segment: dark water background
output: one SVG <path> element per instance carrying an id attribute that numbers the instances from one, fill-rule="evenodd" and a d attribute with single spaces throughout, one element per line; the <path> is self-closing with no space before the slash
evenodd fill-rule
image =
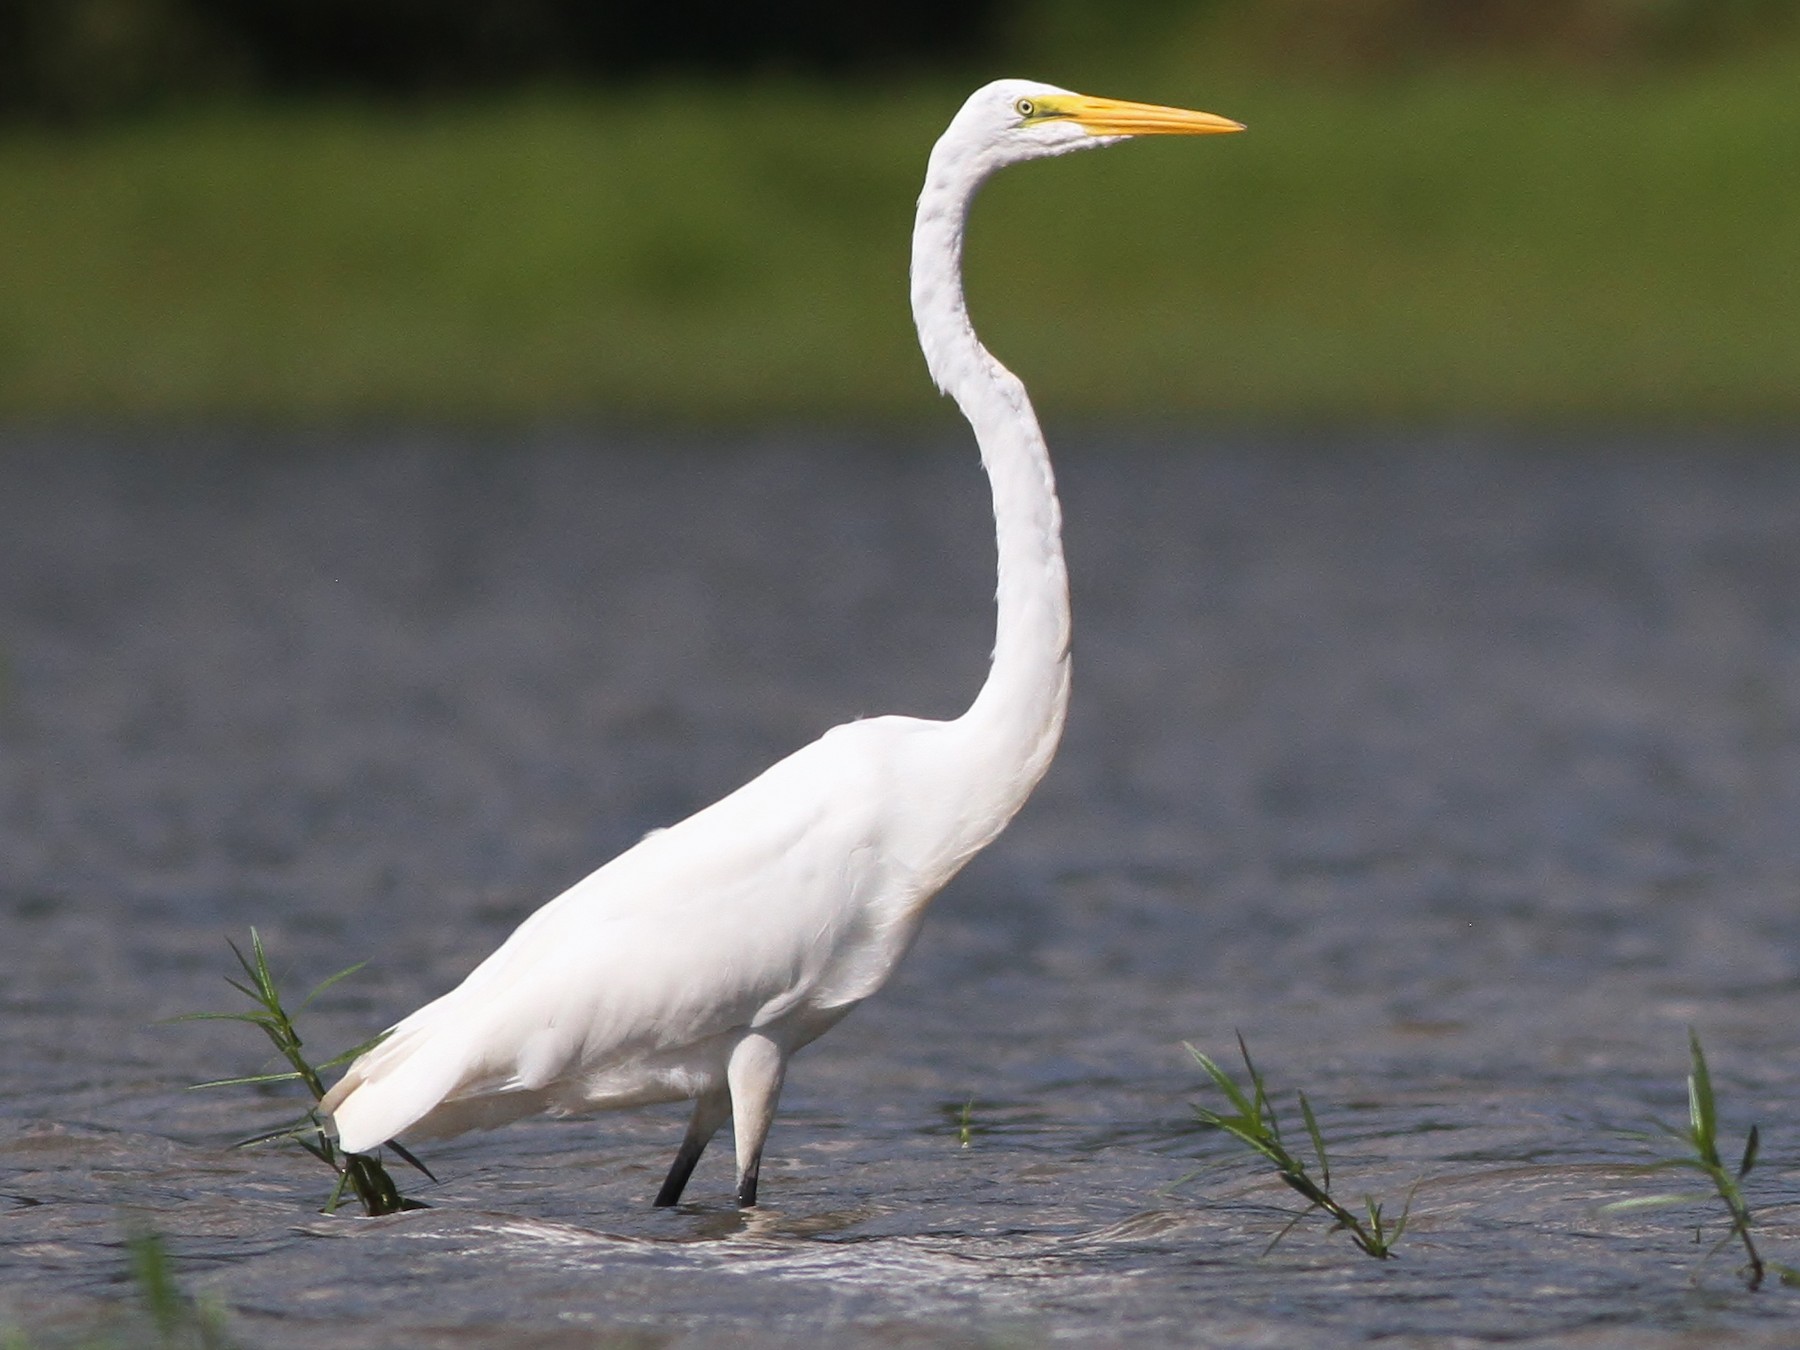
<path id="1" fill-rule="evenodd" d="M 249 1092 L 189 1093 L 185 1084 L 261 1065 L 255 1032 L 226 1024 L 155 1025 L 173 1013 L 231 1006 L 226 943 L 257 924 L 293 991 L 366 957 L 304 1022 L 321 1050 L 356 1042 L 454 981 L 538 903 L 647 830 L 707 802 L 833 722 L 868 712 L 957 713 L 979 684 L 991 631 L 991 527 L 974 454 L 949 431 L 939 443 L 792 435 L 701 445 L 622 433 L 158 439 L 13 435 L 0 448 L 0 1320 L 43 1346 L 120 1330 L 128 1231 L 162 1233 L 184 1288 L 225 1305 L 244 1346 L 1179 1345 L 1795 1345 L 1800 1289 L 1742 1289 L 1713 1207 L 1609 1217 L 1597 1205 L 1658 1186 L 1625 1172 L 1648 1148 L 1619 1131 L 1682 1116 L 1687 1026 L 1705 1035 L 1732 1136 L 1761 1121 L 1766 1155 L 1749 1184 L 1767 1254 L 1800 1264 L 1800 458 L 1783 438 L 1060 436 L 1077 627 L 1077 693 L 1063 755 L 1014 828 L 947 891 L 890 988 L 795 1062 L 752 1215 L 730 1208 L 728 1148 L 708 1156 L 677 1213 L 648 1207 L 680 1131 L 679 1110 L 524 1125 L 431 1148 L 430 1210 L 381 1220 L 318 1216 L 326 1173 L 304 1156 L 226 1147 L 286 1109 Z M 1190 1115 L 1201 1088 L 1183 1039 L 1226 1057 L 1241 1027 L 1281 1097 L 1304 1086 L 1321 1112 L 1341 1190 L 1415 1201 L 1399 1260 L 1378 1264 L 1311 1222 L 1265 1257 L 1285 1195 Z"/>

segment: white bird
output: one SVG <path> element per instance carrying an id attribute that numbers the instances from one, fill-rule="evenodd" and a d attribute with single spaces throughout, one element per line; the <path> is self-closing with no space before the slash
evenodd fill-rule
<path id="1" fill-rule="evenodd" d="M 728 1117 L 734 1122 L 738 1206 L 756 1204 L 760 1161 L 789 1059 L 883 985 L 913 940 L 929 900 L 1012 819 L 1047 769 L 1062 732 L 1069 693 L 1070 612 L 1058 503 L 1045 444 L 1023 385 L 980 344 L 967 315 L 961 279 L 962 238 L 972 196 L 998 168 L 1145 135 L 1236 132 L 1241 124 L 1211 114 L 1090 97 L 1038 82 L 1001 79 L 974 92 L 935 145 L 917 207 L 911 270 L 912 311 L 930 375 L 972 424 L 992 492 L 998 542 L 997 633 L 989 675 L 970 709 L 952 721 L 886 716 L 837 726 L 715 804 L 643 840 L 538 910 L 456 988 L 408 1016 L 351 1066 L 323 1101 L 344 1151 L 365 1153 L 398 1136 L 433 1138 L 523 1118 L 694 1099 L 691 1121 L 655 1204 L 676 1205 L 703 1149 Z"/>

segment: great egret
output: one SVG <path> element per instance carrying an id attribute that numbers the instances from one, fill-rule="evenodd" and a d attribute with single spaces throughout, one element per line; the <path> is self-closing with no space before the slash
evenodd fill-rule
<path id="1" fill-rule="evenodd" d="M 691 1121 L 655 1204 L 675 1205 L 704 1149 L 728 1116 L 734 1120 L 738 1206 L 756 1204 L 760 1159 L 790 1055 L 829 1029 L 884 983 L 912 941 L 929 899 L 1009 822 L 1047 769 L 1063 727 L 1069 691 L 1070 614 L 1057 499 L 1045 444 L 1023 385 L 979 343 L 967 315 L 960 272 L 963 231 L 973 194 L 992 172 L 1007 165 L 1148 135 L 1233 132 L 1240 124 L 1211 114 L 1090 97 L 1036 82 L 1003 79 L 975 91 L 932 149 L 913 234 L 910 299 L 929 374 L 972 424 L 992 490 L 998 553 L 997 634 L 989 675 L 970 709 L 950 722 L 888 716 L 837 726 L 712 806 L 646 838 L 538 910 L 456 988 L 400 1021 L 380 1044 L 356 1060 L 324 1100 L 343 1150 L 364 1153 L 392 1138 L 442 1136 L 546 1111 L 559 1114 L 693 1098 Z"/>

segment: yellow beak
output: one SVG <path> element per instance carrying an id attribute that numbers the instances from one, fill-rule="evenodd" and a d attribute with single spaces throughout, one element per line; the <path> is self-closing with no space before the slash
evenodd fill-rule
<path id="1" fill-rule="evenodd" d="M 1246 128 L 1239 122 L 1210 113 L 1082 95 L 1071 95 L 1039 100 L 1039 115 L 1068 117 L 1093 134 L 1138 136 L 1167 134 L 1180 135 L 1218 134 L 1242 131 Z"/>

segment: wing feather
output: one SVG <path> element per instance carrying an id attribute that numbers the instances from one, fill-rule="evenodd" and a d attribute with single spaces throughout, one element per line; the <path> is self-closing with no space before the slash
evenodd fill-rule
<path id="1" fill-rule="evenodd" d="M 788 757 L 736 792 L 671 828 L 654 833 L 536 911 L 456 988 L 402 1020 L 382 1043 L 357 1060 L 324 1100 L 346 1151 L 364 1152 L 400 1134 L 450 1133 L 550 1109 L 606 1104 L 606 1098 L 654 1100 L 649 1065 L 676 1076 L 667 1096 L 694 1095 L 680 1076 L 711 1073 L 720 1036 L 782 1014 L 820 981 L 859 921 L 859 904 L 880 888 L 877 815 L 857 804 L 876 799 L 854 781 L 870 770 L 869 736 L 842 735 L 876 725 L 860 722 L 835 731 Z"/>

